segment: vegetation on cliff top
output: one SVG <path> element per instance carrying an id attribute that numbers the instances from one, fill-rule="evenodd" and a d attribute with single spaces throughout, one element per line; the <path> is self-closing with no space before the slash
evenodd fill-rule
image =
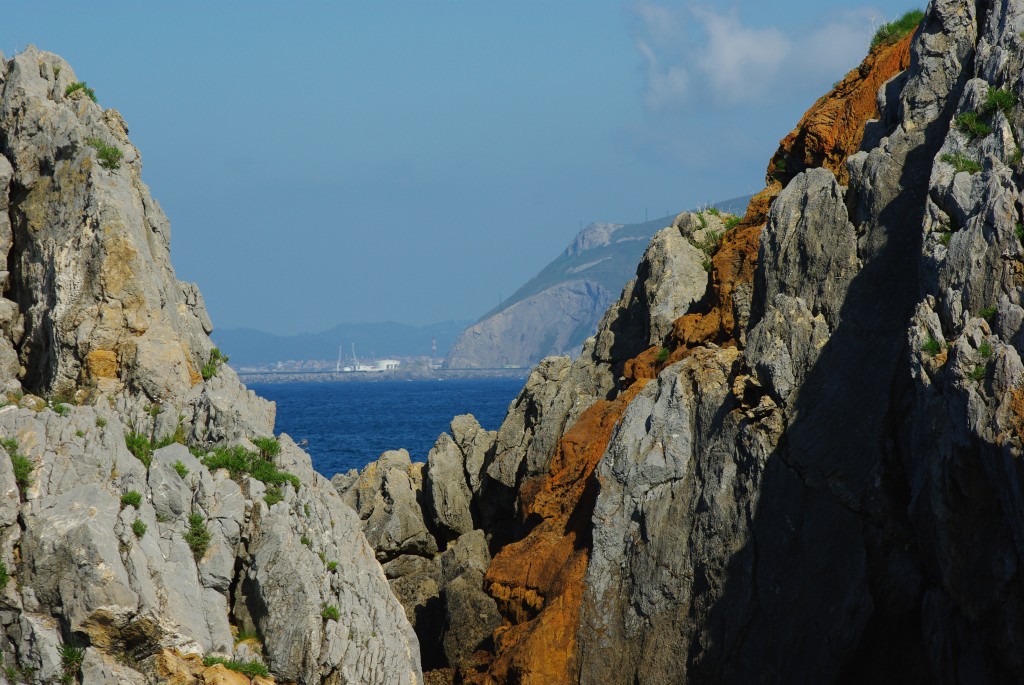
<path id="1" fill-rule="evenodd" d="M 894 21 L 883 24 L 879 27 L 871 41 L 870 46 L 873 49 L 879 46 L 894 44 L 918 27 L 924 18 L 924 12 L 918 8 L 906 13 Z"/>

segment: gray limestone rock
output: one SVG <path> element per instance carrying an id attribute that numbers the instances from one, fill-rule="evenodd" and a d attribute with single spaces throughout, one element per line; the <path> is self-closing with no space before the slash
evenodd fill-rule
<path id="1" fill-rule="evenodd" d="M 445 586 L 456 578 L 471 570 L 478 571 L 481 575 L 485 573 L 490 562 L 490 555 L 485 534 L 482 530 L 476 529 L 461 536 L 450 545 L 438 558 L 440 569 L 440 585 Z"/>
<path id="2" fill-rule="evenodd" d="M 437 544 L 427 527 L 421 502 L 423 497 L 423 464 L 411 464 L 407 450 L 399 450 L 386 453 L 377 461 L 366 466 L 355 481 L 346 490 L 339 490 L 342 499 L 359 514 L 364 534 L 382 562 L 403 554 L 432 555 L 437 551 Z M 336 479 L 336 489 L 344 479 Z"/>
<path id="3" fill-rule="evenodd" d="M 0 596 L 0 653 L 48 679 L 60 676 L 58 647 L 68 634 L 89 636 L 83 671 L 87 683 L 143 683 L 158 651 L 233 654 L 232 624 L 260 632 L 274 674 L 301 682 L 418 683 L 422 681 L 417 639 L 361 531 L 358 519 L 287 436 L 279 436 L 280 454 L 267 457 L 294 479 L 272 489 L 242 473 L 212 472 L 182 444 L 157 449 L 145 463 L 126 449 L 127 432 L 213 448 L 237 445 L 254 450 L 253 439 L 273 435 L 274 405 L 249 392 L 212 352 L 212 326 L 197 287 L 177 281 L 169 260 L 169 223 L 139 177 L 141 162 L 118 112 L 101 108 L 81 91 L 66 93 L 76 75 L 62 59 L 31 47 L 0 65 L 0 380 L 0 438 L 0 556 L 12 577 Z M 419 470 L 409 468 L 393 484 L 418 512 Z M 123 152 L 119 164 L 102 163 L 98 140 Z M 14 457 L 26 459 L 27 471 L 15 478 Z M 426 549 L 437 549 L 418 515 Z"/>
<path id="4" fill-rule="evenodd" d="M 470 508 L 471 494 L 466 477 L 465 457 L 457 444 L 446 434 L 442 434 L 429 453 L 425 472 L 426 488 L 429 494 L 428 500 L 434 524 L 453 538 L 473 530 L 474 526 L 473 516 Z"/>
<path id="5" fill-rule="evenodd" d="M 496 440 L 497 432 L 484 430 L 472 414 L 467 414 L 454 417 L 450 425 L 452 438 L 462 452 L 466 477 L 470 489 L 474 494 L 479 493 L 485 461 Z"/>
<path id="6" fill-rule="evenodd" d="M 844 191 L 824 169 L 798 175 L 775 201 L 762 239 L 748 346 L 726 372 L 696 379 L 697 372 L 715 369 L 707 349 L 666 370 L 632 402 L 597 470 L 600 488 L 593 520 L 594 544 L 578 638 L 582 682 L 687 682 L 866 682 L 897 678 L 902 682 L 1006 682 L 1021 678 L 1024 592 L 1016 570 L 1022 551 L 1020 451 L 1020 332 L 1019 241 L 1013 234 L 1021 195 L 1010 161 L 1016 112 L 989 112 L 992 134 L 969 140 L 953 122 L 955 115 L 979 109 L 992 88 L 1020 89 L 1019 27 L 1024 10 L 1017 2 L 968 3 L 937 0 L 930 5 L 906 75 L 881 88 L 882 116 L 849 164 L 850 184 Z M 980 162 L 981 171 L 954 170 L 956 152 Z"/>
<path id="7" fill-rule="evenodd" d="M 769 221 L 761 236 L 755 312 L 763 308 L 757 303 L 772 302 L 778 293 L 801 298 L 812 315 L 822 315 L 832 331 L 838 326 L 841 310 L 850 281 L 859 270 L 857 235 L 847 216 L 843 190 L 829 170 L 818 168 L 797 175 L 773 203 Z"/>
<path id="8" fill-rule="evenodd" d="M 444 611 L 444 625 L 442 629 L 442 643 L 447 663 L 456 667 L 465 665 L 473 653 L 487 646 L 495 629 L 501 625 L 502 619 L 494 600 L 482 590 L 483 582 L 483 573 L 471 568 L 445 585 L 441 594 Z"/>
<path id="9" fill-rule="evenodd" d="M 708 276 L 703 264 L 707 257 L 685 237 L 677 225 L 660 230 L 651 241 L 638 268 L 638 284 L 642 285 L 642 306 L 647 313 L 649 333 L 648 345 L 660 344 L 669 333 L 675 320 L 687 312 L 691 305 L 702 297 L 707 287 Z M 724 232 L 724 227 L 716 216 L 709 216 L 704 220 L 718 226 L 704 229 L 706 234 L 712 231 Z"/>
<path id="10" fill-rule="evenodd" d="M 812 315 L 803 299 L 792 297 L 781 293 L 776 295 L 763 317 L 748 335 L 747 357 L 765 386 L 780 404 L 788 401 L 792 393 L 801 386 L 808 372 L 812 369 L 829 337 L 829 328 L 822 314 Z"/>
<path id="11" fill-rule="evenodd" d="M 731 562 L 748 542 L 756 498 L 764 470 L 782 428 L 781 413 L 770 400 L 755 407 L 744 406 L 733 391 L 741 356 L 734 350 L 698 350 L 686 360 L 667 368 L 632 401 L 597 469 L 602 487 L 594 511 L 594 548 L 585 583 L 586 590 L 579 631 L 582 683 L 607 682 L 607 673 L 619 674 L 623 683 L 639 674 L 653 682 L 681 682 L 686 676 L 687 660 L 681 656 L 711 607 L 721 598 Z"/>

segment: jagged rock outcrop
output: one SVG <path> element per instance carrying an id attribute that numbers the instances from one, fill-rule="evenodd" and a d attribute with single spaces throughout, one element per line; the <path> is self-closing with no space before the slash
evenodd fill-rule
<path id="1" fill-rule="evenodd" d="M 1020 295 L 1016 264 L 1022 249 L 1011 225 L 1019 219 L 1019 178 L 1013 151 L 1022 63 L 1016 30 L 1024 8 L 1015 2 L 965 3 L 938 0 L 930 6 L 904 75 L 880 85 L 879 135 L 847 162 L 848 188 L 826 167 L 797 174 L 777 196 L 762 235 L 746 347 L 742 353 L 693 347 L 683 361 L 662 371 L 644 403 L 632 403 L 597 470 L 601 489 L 595 508 L 593 553 L 580 627 L 579 682 L 607 682 L 610 671 L 626 682 L 834 682 L 888 680 L 904 682 L 1011 682 L 1022 678 L 1018 522 L 1020 473 L 1009 466 L 1021 449 L 1013 418 L 1022 369 L 1018 351 L 998 328 L 1000 307 L 1009 314 Z M 958 113 L 981 110 L 989 92 L 1012 89 L 1008 111 L 990 110 L 993 134 L 970 138 L 954 122 Z M 954 169 L 956 151 L 982 161 L 983 168 Z"/>
<path id="2" fill-rule="evenodd" d="M 496 368 L 504 366 L 529 366 L 548 356 L 579 354 L 586 339 L 602 329 L 603 315 L 626 283 L 630 280 L 650 241 L 669 221 L 665 218 L 638 224 L 593 223 L 583 228 L 561 255 L 498 307 L 485 315 L 461 334 L 447 356 L 446 365 L 452 368 Z M 740 212 L 750 198 L 742 197 L 710 205 L 702 215 L 719 217 L 722 212 Z M 679 274 L 676 282 L 690 282 L 686 274 Z"/>
<path id="3" fill-rule="evenodd" d="M 427 464 L 411 463 L 407 450 L 388 451 L 361 471 L 335 475 L 332 482 L 342 499 L 359 515 L 365 535 L 377 553 L 395 595 L 399 598 L 420 640 L 425 668 L 471 665 L 477 651 L 490 645 L 491 634 L 502 621 L 493 598 L 483 592 L 482 579 L 491 559 L 484 533 L 478 528 L 480 516 L 476 496 L 480 493 L 485 455 L 491 451 L 497 434 L 484 430 L 470 414 L 454 418 L 451 423 L 452 435 L 442 434 L 429 454 Z"/>
<path id="4" fill-rule="evenodd" d="M 711 248 L 710 275 L 697 302 L 671 287 L 675 319 L 667 330 L 658 302 L 666 273 L 642 268 L 576 362 L 548 358 L 535 369 L 485 458 L 480 490 L 470 490 L 493 556 L 482 582 L 503 615 L 490 658 L 461 668 L 462 682 L 574 683 L 643 682 L 1017 682 L 1024 678 L 1024 565 L 1021 436 L 1024 427 L 1022 174 L 1021 153 L 1024 2 L 933 0 L 918 31 L 893 45 L 880 47 L 809 114 L 776 155 L 766 191 L 753 199 L 746 217 Z"/>
<path id="5" fill-rule="evenodd" d="M 339 474 L 332 480 L 344 499 L 360 512 L 365 532 L 385 565 L 391 583 L 417 628 L 427 667 L 456 666 L 467 679 L 486 670 L 493 677 L 528 674 L 555 682 L 574 652 L 573 615 L 579 611 L 587 556 L 567 530 L 589 537 L 587 522 L 594 492 L 588 483 L 617 418 L 641 383 L 617 397 L 624 359 L 660 343 L 670 333 L 673 322 L 703 295 L 707 282 L 707 256 L 725 228 L 721 214 L 683 214 L 655 237 L 644 254 L 636 278 L 628 284 L 617 305 L 607 311 L 597 336 L 587 340 L 580 358 L 548 357 L 533 370 L 497 433 L 483 431 L 471 417 L 457 417 L 452 423 L 452 436 L 441 435 L 424 465 L 410 464 L 406 454 L 387 453 L 359 473 Z M 471 567 L 453 580 L 437 569 L 459 548 L 474 550 Z M 430 530 L 441 554 L 420 543 L 413 531 Z M 547 601 L 560 607 L 540 621 L 533 620 Z M 500 650 L 513 656 L 493 662 L 492 632 Z M 405 530 L 404 543 L 398 535 L 381 536 L 377 530 Z M 393 482 L 412 483 L 395 496 Z M 499 555 L 492 560 L 487 546 L 477 545 L 485 540 Z"/>
<path id="6" fill-rule="evenodd" d="M 67 63 L 55 55 L 30 48 L 0 66 L 0 355 L 0 651 L 7 674 L 32 682 L 153 683 L 237 682 L 242 675 L 202 657 L 263 661 L 276 679 L 298 683 L 422 683 L 417 639 L 360 529 L 359 518 L 286 435 L 273 439 L 274 406 L 247 390 L 219 357 L 207 335 L 213 329 L 197 287 L 177 281 L 169 261 L 169 224 L 140 179 L 141 162 L 118 112 L 98 106 Z"/>

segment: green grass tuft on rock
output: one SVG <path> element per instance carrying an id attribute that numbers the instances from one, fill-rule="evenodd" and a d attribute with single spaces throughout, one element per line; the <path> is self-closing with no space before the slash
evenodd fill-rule
<path id="1" fill-rule="evenodd" d="M 252 678 L 258 676 L 269 677 L 269 671 L 265 665 L 257 661 L 242 661 L 232 660 L 218 656 L 210 655 L 203 658 L 203 665 L 208 667 L 217 664 L 223 665 L 227 669 L 240 673 L 245 676 Z"/>
<path id="2" fill-rule="evenodd" d="M 957 173 L 964 172 L 972 174 L 982 171 L 982 167 L 980 163 L 961 152 L 955 153 L 946 153 L 942 155 L 941 160 L 953 166 Z"/>
<path id="3" fill-rule="evenodd" d="M 204 517 L 198 513 L 191 513 L 188 518 L 188 528 L 183 536 L 185 541 L 189 546 L 193 553 L 195 560 L 198 561 L 204 556 L 212 539 L 212 535 L 208 529 Z"/>
<path id="4" fill-rule="evenodd" d="M 884 23 L 879 27 L 871 41 L 870 45 L 871 49 L 881 46 L 894 44 L 913 31 L 920 25 L 924 18 L 924 12 L 918 8 L 907 12 L 899 18 L 891 22 Z"/>

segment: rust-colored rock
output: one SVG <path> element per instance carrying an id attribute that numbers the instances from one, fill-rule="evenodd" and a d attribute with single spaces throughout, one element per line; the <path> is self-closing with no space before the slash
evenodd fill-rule
<path id="1" fill-rule="evenodd" d="M 161 682 L 170 685 L 196 685 L 200 682 L 199 677 L 205 668 L 201 656 L 194 654 L 183 654 L 176 650 L 162 650 L 155 657 L 154 665 L 155 675 L 159 677 Z"/>
<path id="2" fill-rule="evenodd" d="M 589 558 L 591 516 L 596 493 L 593 471 L 605 450 L 615 425 L 630 402 L 645 384 L 641 381 L 634 384 L 613 401 L 598 401 L 563 435 L 546 475 L 533 479 L 524 491 L 523 509 L 527 522 L 536 521 L 536 525 L 525 538 L 504 547 L 493 559 L 485 579 L 485 587 L 497 601 L 507 623 L 495 633 L 496 656 L 485 673 L 466 674 L 466 682 L 481 683 L 515 682 L 520 683 L 553 684 L 574 682 L 578 670 L 575 662 L 577 622 L 583 594 L 583 580 Z"/>
<path id="3" fill-rule="evenodd" d="M 724 236 L 718 250 L 712 258 L 712 275 L 703 305 L 694 312 L 686 315 L 676 321 L 669 339 L 673 348 L 691 348 L 713 342 L 723 346 L 736 346 L 738 337 L 737 325 L 745 322 L 738 321 L 734 300 L 737 288 L 752 284 L 756 267 L 760 232 L 764 224 L 750 225 L 745 220 Z"/>
<path id="4" fill-rule="evenodd" d="M 786 182 L 801 171 L 811 168 L 824 167 L 833 171 L 842 186 L 849 182 L 845 162 L 849 155 L 858 150 L 863 138 L 865 122 L 878 116 L 876 95 L 880 86 L 894 76 L 908 67 L 910 62 L 910 45 L 915 32 L 911 32 L 897 43 L 881 46 L 870 52 L 858 68 L 852 70 L 827 94 L 818 100 L 805 114 L 794 130 L 783 139 L 769 166 L 767 177 L 769 184 L 777 177 Z"/>
<path id="5" fill-rule="evenodd" d="M 103 378 L 116 379 L 118 376 L 118 366 L 117 355 L 115 351 L 98 349 L 88 353 L 86 360 L 88 376 L 96 379 Z"/>
<path id="6" fill-rule="evenodd" d="M 206 685 L 251 685 L 250 678 L 236 671 L 231 670 L 220 664 L 216 664 L 204 669 L 202 676 L 202 682 Z"/>
<path id="7" fill-rule="evenodd" d="M 518 495 L 525 524 L 534 526 L 524 538 L 505 546 L 494 557 L 485 578 L 485 589 L 496 599 L 506 623 L 495 632 L 495 657 L 475 673 L 460 673 L 466 683 L 569 683 L 577 681 L 576 633 L 591 542 L 591 519 L 596 491 L 593 472 L 608 444 L 615 425 L 643 385 L 667 365 L 682 359 L 697 347 L 709 344 L 731 347 L 740 346 L 740 328 L 746 324 L 736 302 L 741 288 L 750 297 L 757 261 L 760 235 L 772 202 L 795 172 L 814 166 L 826 166 L 845 180 L 845 159 L 859 148 L 865 121 L 878 115 L 874 97 L 879 86 L 908 66 L 910 37 L 894 45 L 878 49 L 805 114 L 796 130 L 784 139 L 769 168 L 774 170 L 778 159 L 785 159 L 786 172 L 769 174 L 767 187 L 750 201 L 744 219 L 724 236 L 712 259 L 712 273 L 707 293 L 692 313 L 677 320 L 667 341 L 670 351 L 668 358 L 659 346 L 651 347 L 625 363 L 623 374 L 627 387 L 615 400 L 595 402 L 563 435 L 546 475 L 525 480 Z"/>
<path id="8" fill-rule="evenodd" d="M 671 345 L 688 349 L 708 343 L 730 346 L 739 345 L 738 326 L 746 323 L 738 320 L 734 296 L 739 288 L 751 285 L 756 268 L 760 232 L 766 222 L 771 204 L 787 182 L 800 172 L 812 167 L 826 167 L 834 173 L 843 185 L 848 181 L 845 160 L 859 149 L 867 120 L 878 117 L 876 95 L 879 87 L 909 65 L 911 34 L 895 44 L 876 48 L 829 93 L 820 99 L 806 112 L 797 126 L 780 144 L 768 167 L 766 188 L 751 199 L 743 220 L 723 237 L 720 247 L 712 259 L 712 275 L 704 301 L 693 312 L 676 321 L 670 339 Z"/>

